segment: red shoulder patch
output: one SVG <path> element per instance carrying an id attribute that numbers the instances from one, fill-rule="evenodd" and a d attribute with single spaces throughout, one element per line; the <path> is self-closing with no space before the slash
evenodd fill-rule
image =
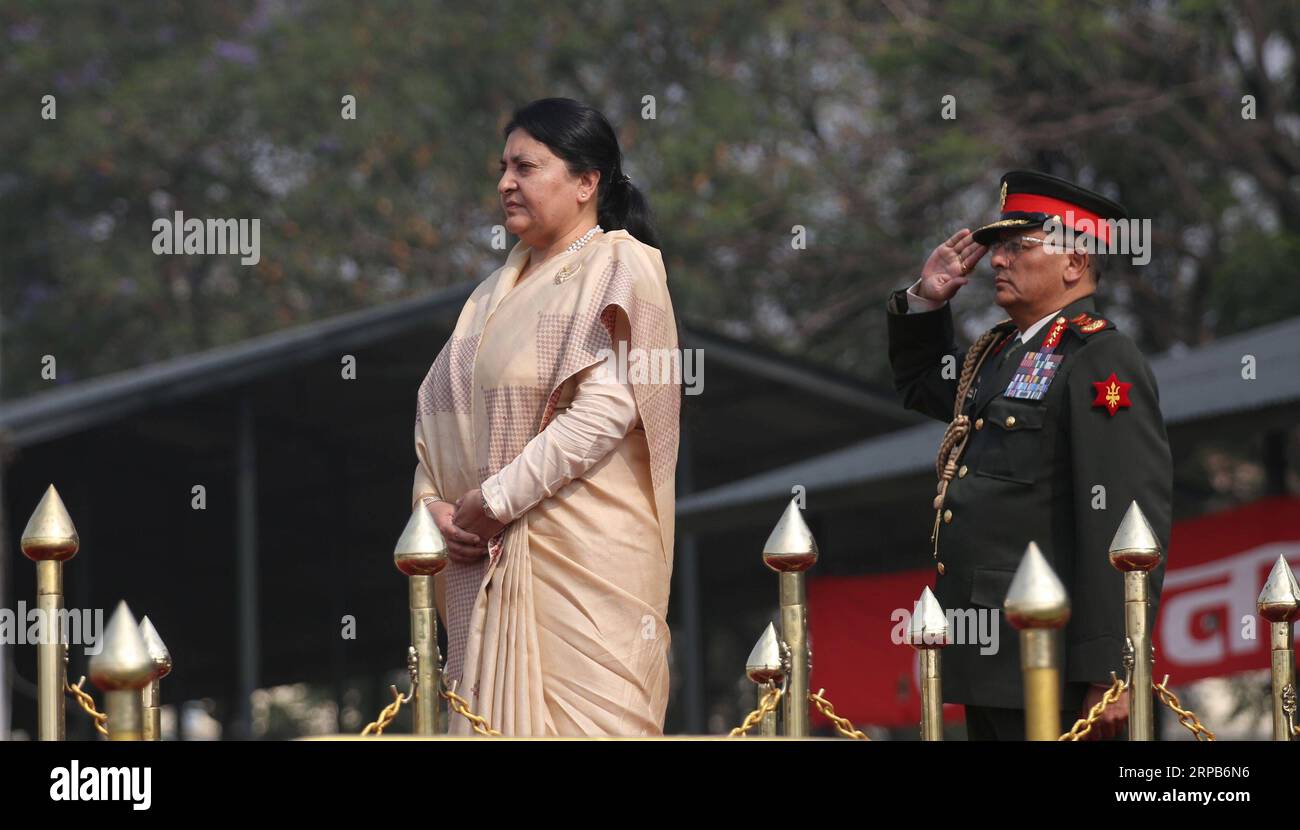
<path id="1" fill-rule="evenodd" d="M 1131 408 L 1131 402 L 1127 394 L 1133 384 L 1129 382 L 1122 382 L 1117 379 L 1116 373 L 1112 372 L 1106 380 L 1091 383 L 1096 391 L 1097 396 L 1092 405 L 1106 408 L 1112 418 L 1120 408 Z"/>

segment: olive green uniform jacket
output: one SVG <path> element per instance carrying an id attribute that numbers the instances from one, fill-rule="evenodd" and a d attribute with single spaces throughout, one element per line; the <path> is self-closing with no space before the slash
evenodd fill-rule
<path id="1" fill-rule="evenodd" d="M 974 421 L 970 439 L 946 494 L 944 519 L 939 526 L 938 554 L 945 572 L 937 577 L 936 596 L 956 627 L 977 618 L 969 610 L 997 610 L 997 652 L 985 654 L 973 627 L 966 624 L 965 642 L 942 649 L 944 702 L 1019 708 L 1024 706 L 1018 633 L 999 610 L 1029 541 L 1036 542 L 1067 590 L 1072 615 L 1059 636 L 1063 707 L 1080 707 L 1088 682 L 1108 683 L 1112 670 L 1123 678 L 1122 651 L 1125 641 L 1123 577 L 1108 561 L 1108 548 L 1125 511 L 1135 499 L 1167 552 L 1171 520 L 1172 462 L 1154 376 L 1132 339 L 1096 316 L 1092 296 L 1072 302 L 1022 346 L 1012 323 L 1001 324 L 1008 335 L 1000 351 L 986 360 L 962 410 Z M 905 315 L 906 299 L 896 292 L 888 305 L 889 355 L 896 386 L 907 407 L 948 423 L 951 419 L 964 350 L 957 350 L 950 308 Z M 1043 396 L 1035 401 L 1005 395 L 1027 352 L 1041 352 L 1059 321 L 1064 323 L 1053 352 L 1063 357 Z M 1158 603 L 1164 564 L 1151 573 L 1151 596 Z M 931 553 L 929 526 L 917 528 L 919 548 Z M 1107 391 L 1122 391 L 1114 407 L 1104 405 Z M 1125 387 L 1096 386 L 1112 376 Z"/>

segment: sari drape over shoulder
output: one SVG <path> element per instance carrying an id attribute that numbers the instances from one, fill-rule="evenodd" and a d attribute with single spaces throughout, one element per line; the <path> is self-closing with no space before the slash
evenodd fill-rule
<path id="1" fill-rule="evenodd" d="M 616 353 L 615 337 L 627 337 L 631 382 L 641 422 L 607 456 L 511 523 L 476 564 L 450 563 L 439 577 L 438 606 L 448 634 L 447 677 L 494 728 L 513 735 L 661 734 L 667 701 L 669 632 L 666 619 L 674 540 L 674 478 L 679 441 L 680 375 L 635 367 L 637 359 L 663 363 L 677 356 L 676 328 L 661 254 L 622 230 L 598 234 L 579 251 L 554 255 L 515 286 L 529 249 L 520 241 L 500 268 L 479 285 L 468 300 L 449 339 L 419 389 L 415 427 L 416 467 L 411 508 L 432 496 L 453 502 L 508 464 L 573 398 L 576 375 Z M 453 713 L 449 731 L 468 735 L 469 722 Z"/>

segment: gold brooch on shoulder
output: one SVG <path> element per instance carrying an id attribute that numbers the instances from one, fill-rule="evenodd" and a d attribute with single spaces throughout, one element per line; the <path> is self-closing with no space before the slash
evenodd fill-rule
<path id="1" fill-rule="evenodd" d="M 582 263 L 567 264 L 559 270 L 554 278 L 554 284 L 558 285 L 567 281 L 575 275 L 580 270 Z"/>

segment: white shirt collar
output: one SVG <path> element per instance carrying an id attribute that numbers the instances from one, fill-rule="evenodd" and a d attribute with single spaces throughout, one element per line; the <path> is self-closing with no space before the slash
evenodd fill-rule
<path id="1" fill-rule="evenodd" d="M 1060 313 L 1063 309 L 1059 309 L 1043 317 L 1021 334 L 1019 339 L 1023 343 L 1027 342 L 1049 322 Z"/>

